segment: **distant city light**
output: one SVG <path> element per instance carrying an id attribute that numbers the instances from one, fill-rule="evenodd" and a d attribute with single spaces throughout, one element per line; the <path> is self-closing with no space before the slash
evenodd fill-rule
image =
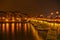
<path id="1" fill-rule="evenodd" d="M 56 10 L 56 14 L 59 14 L 58 10 L 57 12 Z"/>
<path id="2" fill-rule="evenodd" d="M 51 12 L 51 16 L 52 15 L 55 13 Z"/>
<path id="3" fill-rule="evenodd" d="M 2 19 L 5 19 L 5 17 L 2 17 Z"/>

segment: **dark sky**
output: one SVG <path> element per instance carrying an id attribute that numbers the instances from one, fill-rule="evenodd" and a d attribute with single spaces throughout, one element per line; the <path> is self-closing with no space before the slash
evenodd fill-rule
<path id="1" fill-rule="evenodd" d="M 6 10 L 4 11 L 11 10 L 20 10 L 22 12 L 27 13 L 31 15 L 35 15 L 44 14 L 48 13 L 48 14 L 52 11 L 58 11 L 56 10 L 60 11 L 60 0 L 0 0 L 0 10 Z"/>

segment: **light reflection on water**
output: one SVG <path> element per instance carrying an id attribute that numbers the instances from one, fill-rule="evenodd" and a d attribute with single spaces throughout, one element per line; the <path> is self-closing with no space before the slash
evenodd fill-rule
<path id="1" fill-rule="evenodd" d="M 5 24 L 3 22 L 2 27 L 2 32 L 5 32 Z"/>
<path id="2" fill-rule="evenodd" d="M 19 28 L 17 29 L 21 30 L 21 23 L 19 23 Z"/>
<path id="3" fill-rule="evenodd" d="M 23 31 L 21 30 L 22 28 L 21 23 L 0 23 L 1 27 L 1 30 L 3 34 L 2 33 L 3 38 L 2 36 L 3 39 L 2 40 L 7 40 L 11 39 L 14 40 L 15 38 L 16 35 L 17 37 L 16 38 L 16 40 L 18 39 L 19 40 L 21 39 L 19 39 L 17 38 L 18 36 L 18 32 Z M 26 23 L 22 26 L 24 26 L 23 29 L 25 34 L 27 31 L 27 23 Z M 16 32 L 17 32 L 17 33 L 16 34 Z M 20 34 L 19 33 L 19 35 L 20 35 Z M 4 39 L 4 38 L 5 38 L 6 39 Z"/>
<path id="4" fill-rule="evenodd" d="M 14 33 L 14 25 L 15 27 L 14 23 L 10 24 L 12 25 L 11 28 L 12 26 L 11 30 L 12 28 L 12 33 Z"/>
<path id="5" fill-rule="evenodd" d="M 8 34 L 9 30 L 9 23 L 6 23 L 6 31 Z"/>
<path id="6" fill-rule="evenodd" d="M 16 35 L 17 35 L 18 38 L 18 31 L 21 30 L 21 23 L 0 23 L 1 27 L 2 39 L 3 40 L 14 40 Z M 16 34 L 16 32 L 17 32 L 17 33 Z M 1 35 L 1 34 L 0 33 L 0 35 Z M 16 40 L 17 40 L 17 39 L 16 38 Z"/>
<path id="7" fill-rule="evenodd" d="M 24 30 L 26 33 L 27 29 L 27 24 L 24 24 Z"/>
<path id="8" fill-rule="evenodd" d="M 35 37 L 33 35 L 35 35 L 35 31 L 34 31 L 34 34 L 31 28 L 33 28 L 29 23 L 23 23 L 23 27 L 21 23 L 2 23 L 2 26 L 1 27 L 2 27 L 2 32 L 3 34 L 2 35 L 3 35 L 2 40 L 37 40 L 33 38 L 37 38 L 37 37 Z M 32 29 L 35 30 L 35 29 Z M 4 33 L 6 33 L 4 34 Z M 0 23 L 1 24 L 1 23 Z M 22 30 L 23 30 L 23 31 Z M 22 31 L 22 32 L 21 31 Z M 38 35 L 38 34 L 37 34 Z M 39 39 L 40 40 L 40 39 Z"/>
<path id="9" fill-rule="evenodd" d="M 17 22 L 16 27 L 17 32 L 18 31 L 19 25 Z"/>

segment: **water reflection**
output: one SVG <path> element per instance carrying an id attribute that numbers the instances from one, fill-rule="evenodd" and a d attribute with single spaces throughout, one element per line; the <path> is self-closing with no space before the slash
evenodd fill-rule
<path id="1" fill-rule="evenodd" d="M 11 27 L 12 31 L 13 35 L 14 34 L 14 30 L 15 24 L 13 22 L 11 25 L 12 29 Z"/>
<path id="2" fill-rule="evenodd" d="M 33 39 L 36 38 L 38 39 L 36 40 L 40 40 L 37 32 L 34 28 L 33 26 L 32 26 L 28 23 L 23 23 L 23 27 L 21 23 L 1 23 L 2 27 L 2 32 L 5 32 L 1 35 L 3 36 L 2 39 L 3 40 L 35 40 L 37 39 Z"/>
<path id="3" fill-rule="evenodd" d="M 31 25 L 28 23 L 28 30 L 30 30 Z"/>
<path id="4" fill-rule="evenodd" d="M 26 33 L 27 29 L 27 24 L 24 24 L 24 30 Z"/>
<path id="5" fill-rule="evenodd" d="M 19 23 L 19 30 L 21 30 L 21 23 Z"/>
<path id="6" fill-rule="evenodd" d="M 2 26 L 2 32 L 5 32 L 5 23 L 3 23 Z"/>
<path id="7" fill-rule="evenodd" d="M 8 34 L 9 30 L 9 23 L 6 23 L 6 31 Z"/>
<path id="8" fill-rule="evenodd" d="M 31 26 L 31 27 L 33 35 L 35 38 L 34 40 L 44 40 L 40 37 L 39 37 L 37 29 L 36 31 L 32 25 Z"/>
<path id="9" fill-rule="evenodd" d="M 6 32 L 5 31 L 8 33 L 10 29 L 9 29 L 10 27 L 13 34 L 15 29 L 17 32 L 20 28 L 21 31 L 21 23 L 15 23 L 17 24 L 13 23 L 9 24 L 10 23 L 3 23 L 1 24 L 2 26 L 2 32 Z M 26 23 L 24 26 L 26 27 Z M 16 26 L 16 30 L 15 28 Z M 26 31 L 26 28 L 25 29 Z"/>
<path id="10" fill-rule="evenodd" d="M 16 25 L 16 29 L 18 32 L 19 24 L 20 23 L 17 23 Z"/>

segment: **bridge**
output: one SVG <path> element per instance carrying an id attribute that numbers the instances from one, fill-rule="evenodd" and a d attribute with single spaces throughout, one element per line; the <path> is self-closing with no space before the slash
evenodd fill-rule
<path id="1" fill-rule="evenodd" d="M 54 22 L 55 21 L 51 22 L 45 20 L 41 20 L 33 19 L 34 20 L 29 20 L 30 23 L 34 26 L 36 30 L 38 30 L 39 35 L 40 34 L 41 37 L 41 34 L 44 39 L 45 40 L 59 40 L 58 37 L 60 34 L 60 30 L 59 32 L 60 28 L 60 23 Z M 52 20 L 51 18 L 50 20 Z"/>
<path id="2" fill-rule="evenodd" d="M 16 38 L 16 40 L 18 39 L 19 40 L 19 39 L 22 40 L 22 39 L 26 39 L 26 40 L 57 40 L 58 35 L 60 34 L 59 31 L 60 29 L 59 29 L 60 27 L 59 26 L 60 26 L 60 24 L 59 23 L 53 22 L 52 19 L 44 19 L 44 18 L 40 18 L 39 20 L 38 18 L 27 18 L 30 17 L 26 14 L 25 13 L 20 13 L 20 12 L 11 12 L 11 11 L 10 12 L 7 12 L 7 15 L 5 16 L 5 15 L 0 15 L 0 29 L 1 29 L 1 34 L 2 34 L 2 30 L 4 31 L 5 30 L 5 34 L 7 32 L 8 33 L 8 31 L 10 31 L 10 33 L 9 34 L 11 34 L 11 31 L 12 31 L 12 33 L 15 33 L 16 35 L 15 36 L 17 36 L 18 38 Z M 19 32 L 18 34 L 16 34 L 17 29 Z M 6 13 L 6 12 L 1 12 L 1 14 L 3 13 Z M 51 20 L 52 22 L 49 22 L 49 20 Z M 12 15 L 12 13 L 15 13 L 15 15 L 14 14 Z M 26 38 L 26 34 L 28 37 Z M 27 16 L 26 18 L 25 16 Z M 25 38 L 23 38 L 24 36 Z M 31 39 L 29 39 L 30 37 Z M 11 37 L 10 37 L 9 40 Z M 11 38 L 14 39 L 14 38 Z M 17 14 L 17 13 L 19 13 Z M 7 31 L 7 30 L 9 30 Z M 34 35 L 32 36 L 32 35 Z M 5 38 L 4 36 L 3 36 Z M 19 37 L 21 37 L 19 38 Z M 9 14 L 10 13 L 10 14 Z M 2 29 L 1 28 L 2 28 Z M 20 33 L 20 34 L 19 34 Z M 18 35 L 19 34 L 19 35 Z M 17 35 L 18 35 L 18 36 Z M 20 35 L 20 36 L 19 36 Z M 53 35 L 53 36 L 52 36 Z M 31 37 L 30 36 L 31 36 Z M 7 38 L 8 38 L 8 37 Z M 32 37 L 32 38 L 31 37 Z"/>

